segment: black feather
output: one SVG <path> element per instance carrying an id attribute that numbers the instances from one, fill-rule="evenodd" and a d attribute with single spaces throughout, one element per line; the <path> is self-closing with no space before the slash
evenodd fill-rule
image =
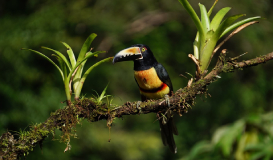
<path id="1" fill-rule="evenodd" d="M 171 92 L 173 92 L 173 87 L 169 76 L 166 70 L 163 66 L 162 64 L 158 63 L 158 64 L 154 66 L 154 67 L 159 78 L 163 83 L 168 84 L 166 85 L 170 88 L 170 92 L 169 94 L 170 96 Z"/>
<path id="2" fill-rule="evenodd" d="M 162 64 L 158 63 L 149 47 L 145 45 L 141 44 L 137 44 L 132 46 L 133 47 L 138 47 L 142 48 L 145 47 L 146 51 L 142 53 L 142 59 L 138 59 L 134 60 L 134 70 L 137 71 L 147 70 L 153 67 L 155 68 L 157 75 L 162 82 L 166 84 L 169 87 L 170 91 L 168 95 L 171 95 L 173 91 L 173 87 L 169 76 L 166 70 L 163 66 Z M 166 115 L 167 119 L 166 121 L 168 122 L 163 122 L 163 117 L 161 117 L 159 121 L 160 125 L 161 135 L 164 146 L 168 145 L 170 149 L 173 153 L 177 153 L 177 147 L 176 147 L 174 139 L 173 134 L 178 135 L 177 129 L 174 123 L 171 111 L 167 111 L 169 112 Z M 141 95 L 141 100 L 144 101 L 148 99 L 148 98 L 143 95 Z M 163 98 L 165 97 L 160 97 Z"/>

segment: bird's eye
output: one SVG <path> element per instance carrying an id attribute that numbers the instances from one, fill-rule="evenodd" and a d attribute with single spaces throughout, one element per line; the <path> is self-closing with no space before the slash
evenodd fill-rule
<path id="1" fill-rule="evenodd" d="M 144 52 L 145 52 L 146 49 L 144 48 L 143 47 L 141 51 Z"/>

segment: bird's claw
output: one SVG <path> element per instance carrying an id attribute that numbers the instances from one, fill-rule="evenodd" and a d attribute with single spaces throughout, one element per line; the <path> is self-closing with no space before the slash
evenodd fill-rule
<path id="1" fill-rule="evenodd" d="M 168 119 L 163 113 L 162 116 L 162 124 L 165 125 L 167 124 L 168 120 Z"/>
<path id="2" fill-rule="evenodd" d="M 169 95 L 165 95 L 165 101 L 168 107 L 167 111 L 166 112 L 163 116 L 162 119 L 163 117 L 162 123 L 165 124 L 167 123 L 170 117 L 172 117 L 172 111 L 170 109 L 170 104 Z"/>
<path id="3" fill-rule="evenodd" d="M 165 95 L 165 101 L 168 106 L 169 108 L 170 106 L 170 104 L 169 95 Z"/>
<path id="4" fill-rule="evenodd" d="M 141 102 L 142 101 L 138 101 L 137 104 L 137 108 L 139 111 L 139 113 L 142 113 L 142 110 L 140 106 Z"/>

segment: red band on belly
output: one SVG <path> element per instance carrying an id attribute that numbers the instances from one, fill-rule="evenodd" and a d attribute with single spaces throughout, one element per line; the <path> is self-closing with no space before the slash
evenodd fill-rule
<path id="1" fill-rule="evenodd" d="M 139 87 L 140 91 L 148 93 L 155 93 L 160 91 L 163 90 L 168 87 L 167 84 L 163 83 L 162 84 L 160 87 L 152 89 L 149 90 L 145 89 Z"/>

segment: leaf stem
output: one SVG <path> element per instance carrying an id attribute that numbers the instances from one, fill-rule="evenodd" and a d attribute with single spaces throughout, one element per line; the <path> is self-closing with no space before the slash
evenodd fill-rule
<path id="1" fill-rule="evenodd" d="M 89 68 L 84 74 L 80 81 L 80 83 L 79 83 L 75 92 L 75 100 L 79 99 L 80 94 L 84 83 L 87 77 L 92 70 L 96 67 L 102 63 L 106 62 L 111 61 L 112 57 L 107 57 L 109 58 L 106 58 L 96 63 Z"/>

